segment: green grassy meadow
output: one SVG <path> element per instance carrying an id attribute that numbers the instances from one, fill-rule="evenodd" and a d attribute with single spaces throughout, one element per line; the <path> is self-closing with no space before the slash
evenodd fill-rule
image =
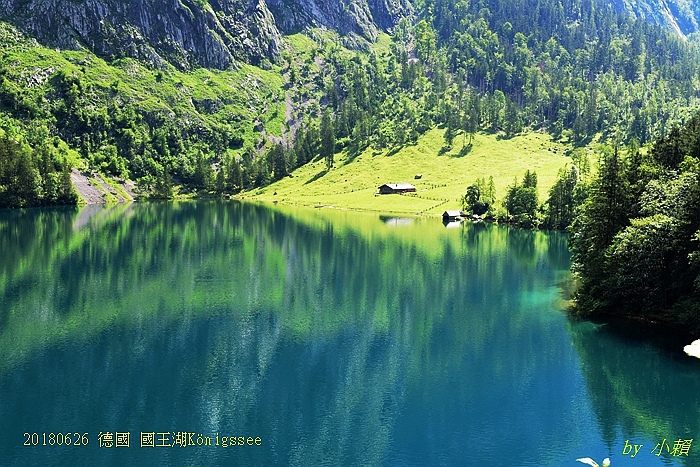
<path id="1" fill-rule="evenodd" d="M 334 207 L 344 209 L 424 215 L 439 215 L 445 210 L 459 208 L 467 186 L 475 182 L 476 178 L 493 176 L 499 201 L 504 198 L 508 187 L 516 176 L 520 183 L 526 170 L 537 171 L 540 202 L 544 200 L 555 181 L 558 170 L 569 162 L 566 144 L 552 141 L 547 134 L 533 132 L 506 139 L 487 133 L 476 134 L 469 151 L 462 151 L 462 135 L 457 137 L 451 150 L 444 153 L 443 129 L 435 128 L 421 137 L 416 145 L 405 146 L 397 151 L 376 152 L 370 148 L 353 159 L 345 152 L 337 154 L 334 167 L 327 171 L 325 161 L 318 160 L 296 170 L 292 175 L 269 186 L 244 194 L 243 198 L 297 205 Z M 417 194 L 374 196 L 381 184 L 407 182 L 416 186 Z M 413 179 L 418 174 L 422 174 L 422 179 Z"/>
<path id="2" fill-rule="evenodd" d="M 282 136 L 284 121 L 284 80 L 280 67 L 267 70 L 241 63 L 226 71 L 199 69 L 188 72 L 180 71 L 169 65 L 162 70 L 152 70 L 135 59 L 123 58 L 108 62 L 85 50 L 61 50 L 44 47 L 7 24 L 0 22 L 0 50 L 3 54 L 3 62 L 0 67 L 8 88 L 26 96 L 29 101 L 38 102 L 48 111 L 50 107 L 48 101 L 55 92 L 55 77 L 60 70 L 79 78 L 88 108 L 103 109 L 106 102 L 115 101 L 119 104 L 132 103 L 140 114 L 152 115 L 161 113 L 185 121 L 190 125 L 229 126 L 239 134 L 248 146 L 256 146 L 262 137 L 260 128 L 264 128 L 267 135 Z"/>

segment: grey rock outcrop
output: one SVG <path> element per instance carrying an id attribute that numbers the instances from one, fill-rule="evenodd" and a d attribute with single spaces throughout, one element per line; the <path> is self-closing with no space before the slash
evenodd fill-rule
<path id="1" fill-rule="evenodd" d="M 356 34 L 370 41 L 376 40 L 378 29 L 389 30 L 396 24 L 401 17 L 410 15 L 412 11 L 411 3 L 407 0 L 338 0 L 334 1 L 312 0 L 268 0 L 268 4 L 276 19 L 278 25 L 283 32 L 288 33 L 296 32 L 310 26 L 314 27 L 323 26 L 333 29 L 344 35 L 351 34 Z"/>
<path id="2" fill-rule="evenodd" d="M 169 62 L 182 70 L 200 66 L 221 69 L 228 68 L 237 60 L 258 64 L 265 59 L 277 60 L 281 45 L 281 34 L 302 30 L 307 27 L 328 27 L 346 35 L 355 35 L 370 41 L 376 40 L 378 29 L 389 29 L 403 16 L 410 14 L 413 8 L 408 0 L 227 0 L 0 0 L 0 20 L 11 23 L 48 46 L 71 49 L 86 48 L 107 59 L 113 59 L 125 56 L 137 58 L 157 67 Z"/>
<path id="3" fill-rule="evenodd" d="M 265 58 L 275 59 L 279 52 L 281 37 L 264 0 L 130 0 L 90 0 L 82 1 L 60 0 L 0 0 L 0 20 L 10 22 L 48 46 L 73 49 L 84 47 L 105 58 L 135 57 L 157 66 L 166 60 L 182 69 L 200 66 L 223 69 L 229 67 L 236 59 L 256 63 Z"/>
<path id="4" fill-rule="evenodd" d="M 685 37 L 700 31 L 700 1 L 695 0 L 612 0 L 611 3 L 618 12 L 625 12 L 633 16 L 647 21 L 656 24 L 668 27 L 677 32 L 680 36 Z"/>

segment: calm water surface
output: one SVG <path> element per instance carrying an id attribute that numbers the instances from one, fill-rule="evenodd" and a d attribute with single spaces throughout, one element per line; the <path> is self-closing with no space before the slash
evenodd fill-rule
<path id="1" fill-rule="evenodd" d="M 605 326 L 572 321 L 563 313 L 562 286 L 568 279 L 569 257 L 564 236 L 485 225 L 444 226 L 436 219 L 416 220 L 335 211 L 277 208 L 234 202 L 193 202 L 0 212 L 0 465 L 410 465 L 575 466 L 577 457 L 611 458 L 613 466 L 700 465 L 700 361 L 683 356 L 681 342 L 653 346 Z M 223 437 L 259 438 L 260 446 L 223 446 Z M 677 440 L 693 438 L 687 457 L 670 453 Z M 58 446 L 54 433 L 69 434 L 87 446 Z M 623 453 L 626 443 L 642 445 L 634 459 Z M 651 451 L 665 440 L 662 456 Z"/>

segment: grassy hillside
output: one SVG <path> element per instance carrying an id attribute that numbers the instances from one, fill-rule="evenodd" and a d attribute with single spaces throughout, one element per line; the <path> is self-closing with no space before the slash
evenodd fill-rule
<path id="1" fill-rule="evenodd" d="M 24 207 L 68 202 L 63 197 L 54 195 L 55 179 L 62 173 L 69 173 L 71 167 L 135 181 L 148 193 L 157 179 L 171 177 L 177 184 L 194 185 L 200 175 L 197 170 L 236 157 L 245 150 L 253 154 L 264 149 L 269 140 L 283 137 L 286 107 L 283 76 L 279 67 L 266 70 L 242 63 L 226 71 L 198 69 L 187 74 L 167 65 L 161 70 L 151 69 L 134 59 L 126 58 L 107 62 L 86 50 L 74 51 L 47 48 L 0 21 L 0 141 L 0 201 L 1 207 Z"/>
<path id="2" fill-rule="evenodd" d="M 171 118 L 182 118 L 190 127 L 235 124 L 235 131 L 246 143 L 256 144 L 259 139 L 255 125 L 257 118 L 272 135 L 280 135 L 284 113 L 284 96 L 281 90 L 283 81 L 278 69 L 268 71 L 242 63 L 230 71 L 198 69 L 190 73 L 183 73 L 170 66 L 163 70 L 152 70 L 136 60 L 127 58 L 108 63 L 87 51 L 55 50 L 44 47 L 7 24 L 0 21 L 0 50 L 3 55 L 0 75 L 4 77 L 0 110 L 12 111 L 22 117 L 42 117 L 53 111 L 57 101 L 66 97 L 59 81 L 64 76 L 74 77 L 79 101 L 90 110 L 100 110 L 110 102 L 120 107 L 130 104 L 134 105 L 138 115 L 151 118 L 160 113 Z M 60 122 L 56 122 L 56 126 L 61 129 Z"/>
<path id="3" fill-rule="evenodd" d="M 348 209 L 435 215 L 445 210 L 458 208 L 467 186 L 479 178 L 493 176 L 499 201 L 505 196 L 507 188 L 516 176 L 520 182 L 526 169 L 537 171 L 540 201 L 546 199 L 549 189 L 555 181 L 558 170 L 571 160 L 565 154 L 568 146 L 551 140 L 550 136 L 540 133 L 529 133 L 506 140 L 494 134 L 480 133 L 475 136 L 471 149 L 462 151 L 461 134 L 456 140 L 452 150 L 444 152 L 443 130 L 436 127 L 421 137 L 416 145 L 408 145 L 395 152 L 378 152 L 368 149 L 355 158 L 350 158 L 345 152 L 336 156 L 335 166 L 327 171 L 324 160 L 318 160 L 296 170 L 292 175 L 264 188 L 245 194 L 244 198 L 309 206 L 322 205 Z M 407 182 L 414 184 L 418 191 L 415 195 L 374 195 L 381 184 Z M 422 174 L 422 179 L 413 179 L 418 174 Z"/>
<path id="4" fill-rule="evenodd" d="M 393 36 L 382 35 L 369 51 L 351 51 L 342 46 L 341 37 L 329 30 L 313 30 L 285 37 L 281 62 L 261 68 L 240 63 L 225 71 L 199 69 L 186 73 L 169 66 L 157 71 L 129 58 L 106 62 L 87 51 L 49 50 L 0 21 L 0 135 L 6 134 L 0 161 L 0 206 L 13 207 L 56 204 L 65 200 L 55 194 L 55 178 L 66 182 L 71 168 L 134 181 L 140 192 L 159 198 L 232 195 L 243 191 L 242 197 L 304 205 L 330 205 L 352 209 L 427 214 L 458 207 L 468 185 L 493 175 L 499 200 L 516 177 L 521 180 L 526 169 L 539 174 L 539 201 L 544 201 L 569 148 L 550 139 L 546 132 L 567 144 L 586 145 L 595 139 L 639 137 L 641 143 L 682 117 L 696 100 L 697 90 L 685 74 L 658 81 L 652 71 L 667 69 L 653 61 L 648 78 L 625 81 L 610 71 L 601 83 L 579 78 L 594 70 L 554 41 L 544 51 L 513 36 L 498 47 L 531 58 L 517 63 L 513 76 L 535 80 L 528 85 L 502 83 L 506 92 L 514 86 L 516 98 L 491 84 L 469 81 L 475 73 L 464 74 L 431 41 L 436 30 L 422 22 L 412 26 L 405 20 Z M 373 197 L 378 186 L 388 182 L 413 182 L 415 174 L 422 174 L 416 195 Z M 324 126 L 320 115 L 327 116 L 325 128 L 337 146 L 348 148 L 328 172 L 322 159 Z M 443 151 L 445 127 L 477 134 L 472 145 L 464 151 L 462 133 L 457 135 L 452 149 Z M 689 77 L 695 73 L 695 61 L 682 61 Z M 653 81 L 662 87 L 652 97 L 647 95 Z M 490 76 L 501 76 L 494 71 L 478 69 Z M 487 54 L 478 46 L 475 57 Z M 625 129 L 632 124 L 641 135 Z M 501 139 L 502 133 L 519 136 Z M 473 62 L 465 56 L 465 67 Z"/>

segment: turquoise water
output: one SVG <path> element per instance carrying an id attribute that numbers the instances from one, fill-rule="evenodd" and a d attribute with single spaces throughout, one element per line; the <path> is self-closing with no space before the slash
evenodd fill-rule
<path id="1" fill-rule="evenodd" d="M 577 457 L 611 458 L 613 466 L 700 465 L 700 361 L 683 355 L 683 340 L 657 339 L 663 331 L 571 321 L 564 312 L 569 262 L 565 236 L 480 224 L 447 228 L 436 219 L 402 219 L 365 213 L 272 207 L 234 202 L 189 202 L 0 212 L 0 465 L 408 465 L 575 466 Z M 694 439 L 686 455 L 671 455 L 676 440 Z M 642 445 L 635 458 L 624 454 L 627 445 Z M 660 457 L 652 453 L 656 444 L 667 446 Z"/>

